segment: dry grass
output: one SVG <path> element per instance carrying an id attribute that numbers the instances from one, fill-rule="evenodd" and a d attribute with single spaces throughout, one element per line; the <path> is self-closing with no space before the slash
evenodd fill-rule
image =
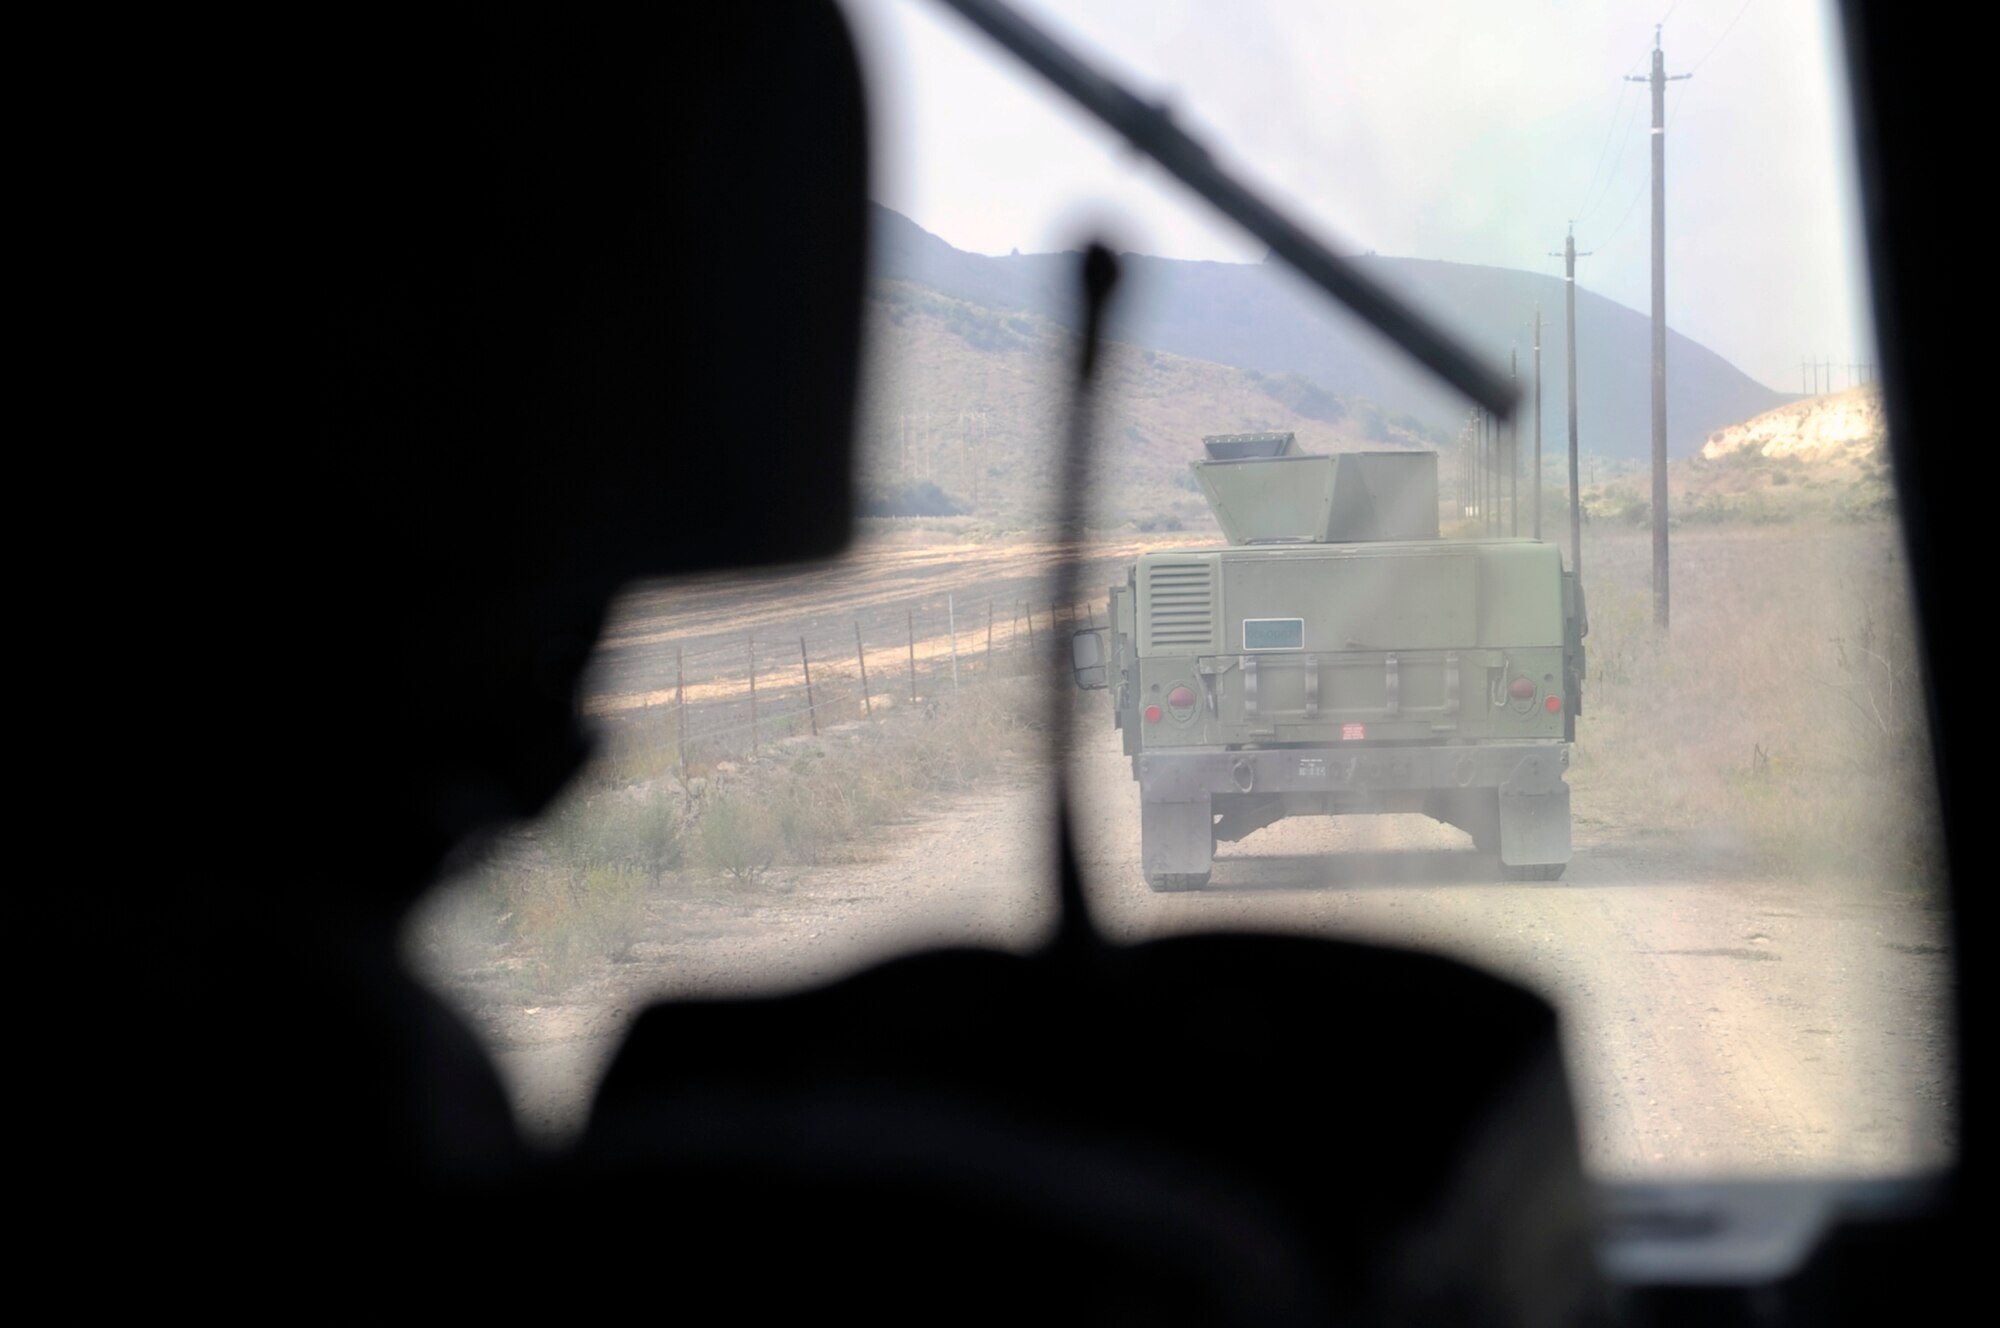
<path id="1" fill-rule="evenodd" d="M 1579 822 L 1607 821 L 1616 833 L 1667 835 L 1754 869 L 1928 885 L 1942 873 L 1919 657 L 1898 533 L 1890 524 L 1846 524 L 1682 530 L 1672 543 L 1672 631 L 1663 637 L 1652 624 L 1650 535 L 1596 530 L 1586 537 L 1585 568 L 1590 617 L 1589 672 L 1573 778 Z"/>
<path id="2" fill-rule="evenodd" d="M 1044 712 L 1035 678 L 1002 676 L 924 706 L 894 709 L 878 722 L 845 725 L 821 738 L 802 737 L 771 744 L 755 762 L 719 762 L 681 781 L 670 776 L 678 750 L 670 712 L 621 726 L 571 792 L 537 823 L 491 843 L 427 903 L 412 932 L 427 967 L 458 973 L 480 968 L 510 980 L 522 995 L 553 1000 L 595 968 L 631 957 L 645 934 L 650 903 L 689 893 L 744 896 L 768 884 L 773 868 L 811 865 L 950 793 L 968 790 L 1040 740 L 1037 721 Z"/>
<path id="3" fill-rule="evenodd" d="M 619 785 L 607 778 L 608 767 L 598 766 L 537 823 L 484 845 L 424 907 L 414 930 L 416 943 L 446 970 L 466 970 L 489 958 L 526 993 L 553 998 L 598 964 L 628 960 L 644 933 L 647 899 L 676 879 L 684 860 L 683 808 L 665 785 Z"/>
<path id="4" fill-rule="evenodd" d="M 739 772 L 718 791 L 707 793 L 695 827 L 698 860 L 712 871 L 742 882 L 772 864 L 814 865 L 835 848 L 907 817 L 939 796 L 965 791 L 992 775 L 1005 760 L 1024 752 L 1035 729 L 1034 683 L 1025 677 L 1000 677 L 953 695 L 820 740 L 796 740 L 774 758 Z"/>

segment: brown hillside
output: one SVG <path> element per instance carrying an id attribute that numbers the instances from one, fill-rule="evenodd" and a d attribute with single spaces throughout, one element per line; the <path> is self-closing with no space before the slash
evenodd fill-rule
<path id="1" fill-rule="evenodd" d="M 876 282 L 865 310 L 869 355 L 858 429 L 864 490 L 878 493 L 929 481 L 976 517 L 1003 529 L 1034 529 L 1046 520 L 1054 495 L 1054 475 L 1073 360 L 1073 335 L 1033 315 L 997 312 L 900 282 Z M 1334 397 L 1297 376 L 1276 377 L 1114 343 L 1107 356 L 1099 405 L 1098 509 L 1092 524 L 1157 529 L 1213 530 L 1213 522 L 1187 474 L 1205 433 L 1292 430 L 1307 450 L 1332 451 L 1391 446 L 1428 446 L 1413 420 L 1386 420 L 1371 403 Z"/>

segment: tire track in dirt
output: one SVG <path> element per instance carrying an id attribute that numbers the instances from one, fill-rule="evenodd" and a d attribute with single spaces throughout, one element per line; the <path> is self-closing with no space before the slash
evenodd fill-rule
<path id="1" fill-rule="evenodd" d="M 1940 1164 L 1948 1155 L 1941 918 L 1892 895 L 1855 886 L 1748 878 L 1669 845 L 1635 850 L 1609 826 L 1580 831 L 1577 859 L 1559 883 L 1509 883 L 1455 831 L 1415 817 L 1288 820 L 1222 850 L 1210 890 L 1154 896 L 1139 878 L 1136 787 L 1114 739 L 1098 733 L 1078 758 L 1073 806 L 1080 855 L 1099 927 L 1121 942 L 1199 928 L 1301 931 L 1432 949 L 1491 967 L 1543 992 L 1561 1011 L 1587 1162 L 1600 1175 L 1887 1173 Z M 501 1059 L 526 1122 L 545 1137 L 562 1137 L 581 1123 L 591 1083 L 630 1015 L 648 1000 L 799 989 L 924 944 L 1038 945 L 1052 924 L 1052 838 L 1048 772 L 1025 768 L 991 791 L 945 804 L 834 865 L 774 874 L 756 893 L 693 895 L 658 901 L 637 958 L 532 1014 L 461 991 Z"/>

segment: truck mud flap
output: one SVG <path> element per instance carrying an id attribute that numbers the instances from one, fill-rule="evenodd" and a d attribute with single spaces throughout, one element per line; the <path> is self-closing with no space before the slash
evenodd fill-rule
<path id="1" fill-rule="evenodd" d="M 1205 878 L 1213 865 L 1214 825 L 1210 800 L 1204 798 L 1193 802 L 1161 802 L 1145 801 L 1141 804 L 1143 872 L 1150 882 L 1174 878 Z"/>
<path id="2" fill-rule="evenodd" d="M 1559 783 L 1550 792 L 1531 794 L 1514 794 L 1503 791 L 1498 795 L 1500 841 L 1499 854 L 1501 862 L 1508 866 L 1553 865 L 1567 863 L 1571 856 L 1571 827 L 1570 792 L 1566 785 Z"/>

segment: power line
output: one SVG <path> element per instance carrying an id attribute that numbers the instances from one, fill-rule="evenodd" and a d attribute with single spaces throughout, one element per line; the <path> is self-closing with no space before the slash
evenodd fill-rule
<path id="1" fill-rule="evenodd" d="M 1709 49 L 1689 70 L 1690 75 L 1700 68 L 1717 51 L 1733 30 L 1737 23 L 1755 0 L 1745 0 L 1721 35 Z"/>
<path id="2" fill-rule="evenodd" d="M 1673 97 L 1672 103 L 1666 109 L 1666 127 L 1671 127 L 1677 114 L 1679 106 L 1688 93 L 1688 88 L 1676 88 L 1671 90 Z M 1689 80 L 1692 76 L 1692 69 L 1686 74 L 1675 77 Z"/>
<path id="3" fill-rule="evenodd" d="M 1615 238 L 1631 215 L 1641 197 L 1645 196 L 1651 182 L 1649 177 L 1644 177 L 1617 224 L 1598 242 L 1608 244 Z M 1674 104 L 1666 111 L 1665 122 L 1666 126 L 1670 127 L 1681 100 L 1686 96 L 1686 89 L 1674 89 Z M 1685 75 L 1676 77 L 1689 77 Z"/>
<path id="4" fill-rule="evenodd" d="M 1623 97 L 1623 92 L 1628 90 L 1622 80 L 1620 86 L 1621 95 L 1620 102 L 1610 121 L 1610 130 L 1600 151 L 1598 167 L 1602 168 L 1605 152 L 1622 125 L 1630 125 L 1630 116 L 1621 121 L 1620 116 L 1625 114 L 1628 105 L 1637 105 L 1636 101 Z M 1588 220 L 1603 200 L 1603 195 L 1595 193 L 1598 177 L 1598 169 L 1594 168 L 1590 185 L 1585 192 L 1585 205 L 1577 211 L 1577 219 Z M 1604 193 L 1608 193 L 1630 138 L 1628 133 L 1621 142 L 1619 153 L 1613 162 L 1610 173 L 1604 176 Z"/>
<path id="5" fill-rule="evenodd" d="M 1634 193 L 1626 208 L 1613 228 L 1598 242 L 1608 244 L 1619 234 L 1635 207 L 1638 200 L 1645 194 L 1650 183 L 1650 178 L 1642 179 L 1639 187 Z"/>
<path id="6" fill-rule="evenodd" d="M 1614 159 L 1611 169 L 1603 178 L 1603 190 L 1585 210 L 1580 211 L 1572 221 L 1572 225 L 1577 221 L 1588 221 L 1611 195 L 1610 190 L 1615 182 L 1617 169 L 1622 163 L 1623 157 L 1633 135 L 1626 133 L 1621 139 L 1618 153 Z M 1642 83 L 1647 80 L 1643 77 L 1635 77 L 1632 71 L 1647 63 L 1650 57 L 1650 52 L 1636 59 L 1620 79 L 1621 86 L 1630 83 Z M 1630 213 L 1638 198 L 1645 191 L 1643 182 L 1640 190 L 1633 196 L 1613 233 L 1629 218 Z M 1616 114 L 1624 114 L 1627 104 L 1622 99 L 1618 110 L 1613 119 L 1614 132 L 1622 124 L 1629 127 L 1634 119 L 1630 116 L 1621 122 Z M 1671 124 L 1673 115 L 1677 110 L 1685 89 L 1675 89 L 1674 102 L 1668 113 L 1668 123 Z M 1638 104 L 1636 101 L 1629 104 L 1635 108 Z M 1672 8 L 1668 14 L 1671 16 Z"/>
<path id="7" fill-rule="evenodd" d="M 1579 208 L 1572 220 L 1589 217 L 1603 201 L 1603 196 L 1596 193 L 1600 172 L 1611 141 L 1620 134 L 1621 126 L 1630 122 L 1620 118 L 1625 112 L 1627 103 L 1622 94 L 1627 90 L 1624 85 L 1633 71 L 1643 65 L 1647 57 L 1642 55 L 1624 72 L 1628 76 L 1618 81 L 1619 97 L 1609 118 L 1606 137 L 1600 147 L 1600 151 L 1584 194 L 1584 206 Z M 1618 161 L 1622 161 L 1623 149 L 1622 145 L 1618 158 L 1614 161 L 1611 174 L 1603 178 L 1604 189 L 1608 192 L 1617 168 Z"/>

